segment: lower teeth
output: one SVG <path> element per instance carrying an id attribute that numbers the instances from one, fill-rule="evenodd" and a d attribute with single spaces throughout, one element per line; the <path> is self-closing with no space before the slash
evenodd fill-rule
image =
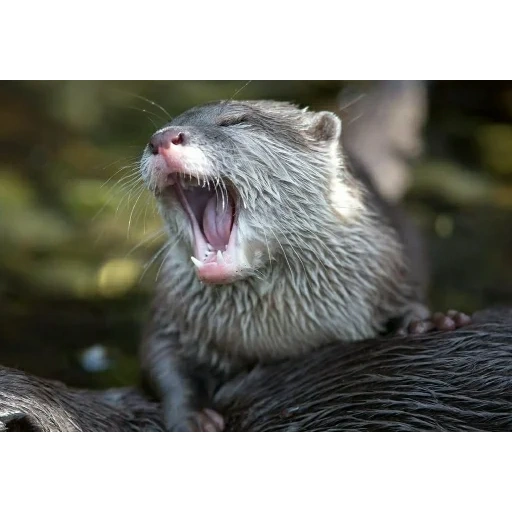
<path id="1" fill-rule="evenodd" d="M 201 268 L 206 262 L 207 258 L 213 254 L 215 254 L 214 251 L 208 251 L 205 255 L 203 261 L 198 260 L 198 259 L 193 256 L 191 256 L 191 260 L 193 263 L 197 268 Z M 218 250 L 216 254 L 217 258 L 216 264 L 225 264 L 225 260 L 223 251 Z"/>
<path id="2" fill-rule="evenodd" d="M 194 257 L 192 255 L 191 259 L 193 263 L 197 268 L 201 268 L 203 265 L 203 263 L 198 260 Z"/>

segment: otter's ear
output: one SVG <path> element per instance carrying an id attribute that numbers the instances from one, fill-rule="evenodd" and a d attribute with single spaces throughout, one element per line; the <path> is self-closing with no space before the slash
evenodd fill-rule
<path id="1" fill-rule="evenodd" d="M 316 140 L 320 141 L 331 142 L 339 140 L 341 133 L 341 121 L 339 117 L 330 112 L 325 111 L 314 114 L 312 118 L 311 123 L 308 129 L 309 134 Z"/>

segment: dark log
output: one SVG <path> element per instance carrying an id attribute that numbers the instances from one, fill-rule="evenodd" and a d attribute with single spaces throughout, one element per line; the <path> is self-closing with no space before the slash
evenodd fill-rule
<path id="1" fill-rule="evenodd" d="M 406 338 L 394 338 L 351 343 L 338 343 L 298 359 L 256 369 L 222 387 L 216 396 L 217 408 L 226 416 L 228 431 L 512 431 L 512 309 L 493 309 L 476 314 L 472 325 L 453 332 L 428 334 Z M 162 429 L 158 407 L 136 390 L 127 388 L 102 391 L 75 390 L 58 383 L 36 378 L 11 369 L 0 368 L 0 430 L 87 431 L 157 431 Z"/>

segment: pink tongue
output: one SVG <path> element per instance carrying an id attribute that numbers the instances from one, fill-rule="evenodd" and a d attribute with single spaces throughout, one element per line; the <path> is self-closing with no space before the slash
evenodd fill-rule
<path id="1" fill-rule="evenodd" d="M 215 250 L 225 250 L 225 246 L 228 244 L 231 231 L 232 223 L 233 204 L 228 194 L 224 199 L 220 196 L 214 195 L 208 202 L 205 209 L 203 217 L 203 230 L 207 240 Z"/>

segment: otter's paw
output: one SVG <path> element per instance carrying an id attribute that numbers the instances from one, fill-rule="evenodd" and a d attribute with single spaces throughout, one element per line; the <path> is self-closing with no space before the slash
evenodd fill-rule
<path id="1" fill-rule="evenodd" d="M 180 413 L 170 408 L 168 410 L 164 410 L 166 430 L 172 432 L 219 432 L 224 430 L 224 418 L 218 413 L 211 409 L 203 409 L 199 411 L 181 411 Z"/>
<path id="2" fill-rule="evenodd" d="M 470 324 L 471 322 L 471 317 L 461 312 L 454 310 L 448 310 L 446 313 L 435 312 L 431 317 L 424 320 L 412 320 L 405 328 L 405 333 L 414 334 L 418 334 L 436 331 L 451 331 Z"/>

